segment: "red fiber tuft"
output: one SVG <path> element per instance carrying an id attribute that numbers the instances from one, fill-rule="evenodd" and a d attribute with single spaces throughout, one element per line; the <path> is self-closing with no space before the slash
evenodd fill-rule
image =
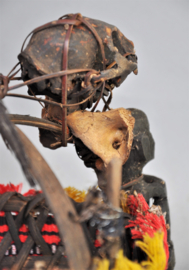
<path id="1" fill-rule="evenodd" d="M 169 250 L 167 240 L 167 231 L 165 221 L 163 215 L 159 216 L 155 214 L 148 211 L 149 207 L 142 194 L 137 194 L 137 196 L 131 195 L 128 196 L 128 202 L 127 206 L 129 207 L 130 213 L 136 219 L 132 220 L 129 220 L 129 224 L 124 228 L 131 228 L 132 239 L 143 239 L 143 235 L 146 233 L 151 237 L 153 237 L 155 232 L 159 230 L 165 231 L 164 232 L 164 246 L 166 254 L 167 260 L 168 263 L 169 254 Z"/>
<path id="2" fill-rule="evenodd" d="M 22 189 L 23 185 L 22 183 L 21 183 L 17 185 L 15 185 L 10 183 L 6 185 L 2 184 L 0 184 L 0 194 L 4 194 L 6 192 L 16 192 L 20 193 Z"/>

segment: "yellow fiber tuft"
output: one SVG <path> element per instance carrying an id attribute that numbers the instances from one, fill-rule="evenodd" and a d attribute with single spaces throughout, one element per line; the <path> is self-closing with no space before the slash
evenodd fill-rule
<path id="1" fill-rule="evenodd" d="M 129 259 L 123 255 L 123 250 L 119 250 L 119 251 L 115 260 L 115 264 L 113 270 L 166 270 L 166 255 L 163 241 L 164 233 L 159 231 L 155 232 L 153 237 L 151 237 L 146 233 L 143 237 L 143 241 L 136 241 L 136 245 L 142 249 L 146 253 L 148 257 L 147 261 L 144 261 L 140 263 L 134 262 Z M 73 187 L 68 187 L 64 189 L 68 195 L 72 199 L 77 202 L 83 202 L 86 197 L 86 191 L 80 191 Z M 109 270 L 109 263 L 108 259 L 102 259 L 94 258 L 93 263 L 94 269 L 99 270 Z M 124 212 L 128 212 L 129 211 L 126 205 L 127 198 L 127 194 L 125 192 L 121 194 L 121 198 L 120 203 Z"/>
<path id="2" fill-rule="evenodd" d="M 148 256 L 148 260 L 141 263 L 142 266 L 149 270 L 165 270 L 166 268 L 166 254 L 165 252 L 163 240 L 164 234 L 163 232 L 159 232 L 157 231 L 152 238 L 147 234 L 146 233 L 143 237 L 143 241 L 145 242 L 138 241 L 137 240 L 136 245 L 142 249 Z"/>
<path id="3" fill-rule="evenodd" d="M 163 232 L 156 232 L 152 238 L 148 235 L 149 234 L 144 235 L 144 242 L 140 241 L 137 241 L 136 244 L 139 247 L 148 255 L 148 257 L 147 261 L 144 261 L 140 263 L 137 263 L 130 260 L 123 255 L 123 250 L 119 250 L 117 257 L 115 261 L 115 265 L 113 269 L 111 270 L 161 270 L 165 270 L 166 268 L 166 256 L 164 248 L 163 240 L 163 236 L 164 236 Z M 109 270 L 109 262 L 107 259 L 103 259 L 98 262 L 98 266 L 95 270 Z"/>
<path id="4" fill-rule="evenodd" d="M 78 202 L 82 202 L 84 201 L 86 196 L 86 192 L 84 191 L 77 190 L 76 188 L 72 187 L 68 187 L 64 189 L 69 197 L 73 199 L 74 201 Z"/>
<path id="5" fill-rule="evenodd" d="M 130 260 L 126 257 L 124 257 L 123 252 L 123 250 L 119 250 L 117 257 L 115 261 L 115 265 L 113 269 L 111 270 L 140 270 L 144 269 L 141 265 Z M 109 270 L 109 261 L 106 259 L 104 259 L 99 261 L 98 266 L 96 270 Z"/>
<path id="6" fill-rule="evenodd" d="M 136 263 L 130 260 L 126 257 L 123 254 L 123 250 L 119 250 L 118 254 L 116 259 L 114 268 L 111 270 L 141 270 L 143 269 L 139 263 Z"/>
<path id="7" fill-rule="evenodd" d="M 96 257 L 94 258 L 93 259 L 93 265 L 92 269 L 99 270 L 109 270 L 109 260 L 105 258 L 106 259 L 101 260 L 101 259 Z"/>

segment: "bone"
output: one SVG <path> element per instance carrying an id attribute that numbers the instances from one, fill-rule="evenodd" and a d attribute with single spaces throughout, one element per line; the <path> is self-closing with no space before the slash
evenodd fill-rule
<path id="1" fill-rule="evenodd" d="M 119 192 L 121 184 L 122 165 L 126 162 L 130 154 L 133 137 L 133 130 L 135 121 L 130 112 L 130 111 L 122 108 L 100 113 L 96 112 L 94 113 L 86 111 L 82 112 L 78 111 L 68 115 L 68 125 L 73 135 L 81 140 L 87 148 L 91 150 L 95 155 L 99 157 L 96 162 L 96 167 L 95 171 L 98 178 L 98 184 L 105 192 L 108 198 L 108 201 L 115 207 L 119 207 Z"/>

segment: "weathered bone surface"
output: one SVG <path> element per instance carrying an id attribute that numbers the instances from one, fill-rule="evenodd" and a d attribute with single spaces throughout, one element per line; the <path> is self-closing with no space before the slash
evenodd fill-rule
<path id="1" fill-rule="evenodd" d="M 95 170 L 97 174 L 99 186 L 106 192 L 109 202 L 115 207 L 119 207 L 119 193 L 121 182 L 122 165 L 127 161 L 131 149 L 133 137 L 134 119 L 132 116 L 130 111 L 129 111 L 122 108 L 100 113 L 98 112 L 78 111 L 68 115 L 68 125 L 74 137 L 80 139 L 85 146 L 96 156 L 95 166 Z"/>
<path id="2" fill-rule="evenodd" d="M 137 58 L 134 51 L 134 46 L 133 42 L 129 40 L 114 26 L 101 21 L 88 18 L 83 18 L 91 24 L 98 34 L 104 46 L 106 66 L 107 70 L 103 70 L 102 57 L 99 45 L 93 33 L 82 23 L 78 26 L 74 25 L 71 36 L 69 45 L 68 62 L 68 69 L 93 69 L 101 72 L 99 75 L 107 80 L 107 86 L 104 90 L 104 95 L 108 95 L 109 89 L 120 85 L 133 70 L 136 75 L 137 65 Z M 57 26 L 47 28 L 33 34 L 26 49 L 20 53 L 18 57 L 21 63 L 23 80 L 25 81 L 38 76 L 55 72 L 62 70 L 62 47 L 63 49 L 66 33 L 66 29 L 65 25 L 55 25 Z M 44 95 L 49 96 L 58 101 L 61 101 L 61 77 L 59 77 L 33 84 L 29 88 L 29 94 Z M 86 93 L 85 93 L 79 97 L 72 94 L 81 91 L 86 72 L 81 73 L 76 73 L 67 77 L 67 89 L 68 93 L 67 104 L 73 104 L 86 98 Z M 96 101 L 100 94 L 100 88 L 91 99 L 76 108 L 68 107 L 68 114 L 75 110 L 88 108 L 92 106 L 92 103 Z M 125 58 L 124 54 L 129 54 Z M 113 66 L 109 66 L 113 63 Z"/>
<path id="3" fill-rule="evenodd" d="M 117 158 L 121 159 L 123 165 L 126 161 L 128 159 L 132 144 L 133 136 L 132 131 L 134 127 L 134 119 L 129 111 L 122 108 L 119 109 L 112 110 L 105 112 L 98 112 L 78 111 L 71 114 L 67 117 L 68 121 L 68 125 L 73 135 L 78 138 L 96 155 L 103 161 L 102 165 L 106 167 L 113 158 Z M 100 170 L 101 166 L 99 163 L 95 164 Z"/>

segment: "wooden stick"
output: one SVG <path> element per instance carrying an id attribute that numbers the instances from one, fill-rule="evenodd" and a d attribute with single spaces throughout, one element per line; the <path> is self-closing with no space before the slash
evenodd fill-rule
<path id="1" fill-rule="evenodd" d="M 14 124 L 18 124 L 23 125 L 33 126 L 44 129 L 51 131 L 56 132 L 60 134 L 61 134 L 62 130 L 61 129 L 61 125 L 59 125 L 50 121 L 44 119 L 36 118 L 38 117 L 33 117 L 26 115 L 8 114 L 9 118 Z"/>
<path id="2" fill-rule="evenodd" d="M 109 203 L 110 202 L 113 207 L 120 208 L 120 204 L 119 200 L 120 196 L 120 191 L 122 179 L 122 162 L 121 158 L 113 158 L 108 165 L 106 169 L 107 179 L 107 183 L 106 192 Z"/>
<path id="3" fill-rule="evenodd" d="M 17 131 L 23 144 L 26 153 L 30 162 L 31 170 L 30 168 L 31 173 L 35 178 L 41 187 L 45 196 L 47 202 L 52 211 L 56 221 L 59 231 L 61 238 L 66 248 L 66 252 L 70 268 L 72 268 L 75 270 L 87 270 L 89 266 L 91 261 L 91 257 L 86 241 L 81 225 L 79 223 L 75 223 L 69 218 L 70 214 L 77 216 L 76 212 L 70 200 L 66 194 L 58 180 L 46 162 L 34 146 L 27 137 L 23 134 L 21 130 L 17 128 Z"/>

